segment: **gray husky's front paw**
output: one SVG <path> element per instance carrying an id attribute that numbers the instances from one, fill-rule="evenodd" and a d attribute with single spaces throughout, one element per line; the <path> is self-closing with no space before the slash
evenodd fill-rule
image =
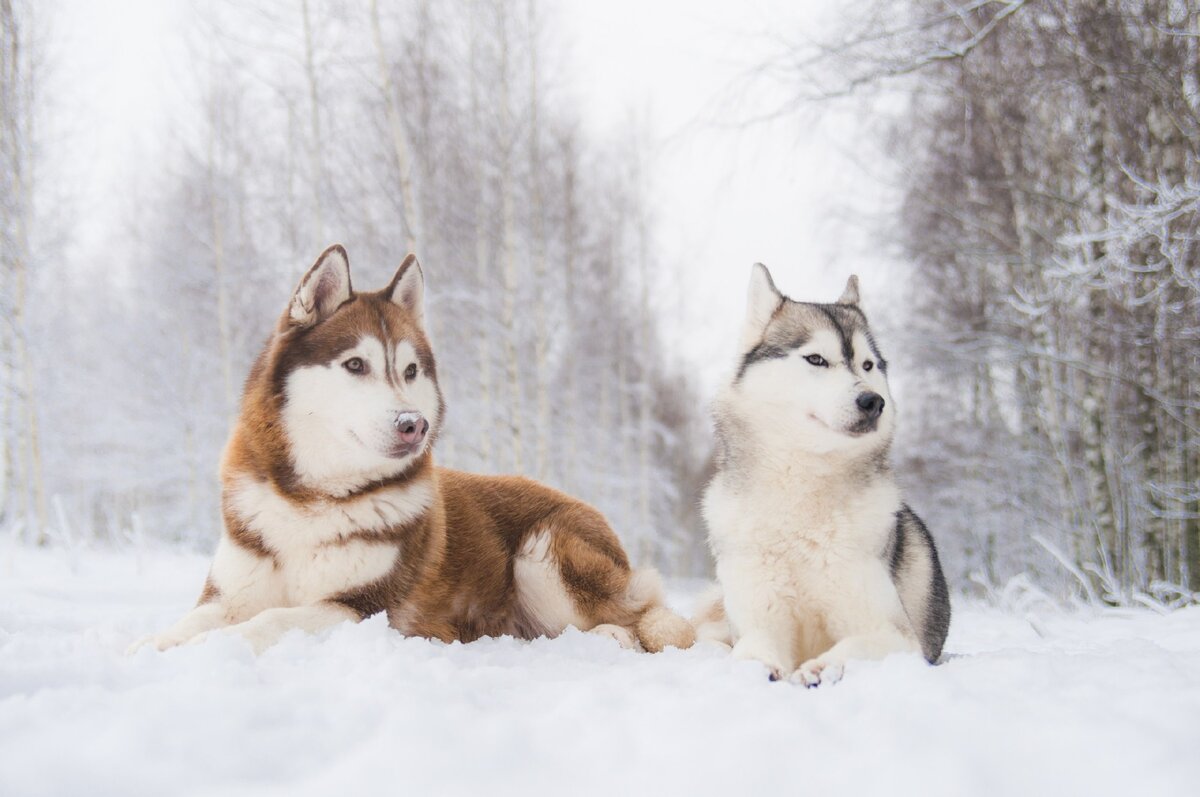
<path id="1" fill-rule="evenodd" d="M 737 659 L 758 661 L 767 668 L 769 679 L 773 681 L 781 680 L 789 670 L 780 660 L 773 645 L 768 642 L 764 636 L 755 634 L 747 634 L 738 640 L 732 650 L 733 657 Z"/>
<path id="2" fill-rule="evenodd" d="M 832 684 L 838 682 L 843 674 L 843 666 L 838 663 L 828 662 L 816 657 L 801 665 L 789 678 L 790 682 L 811 688 L 824 684 Z"/>

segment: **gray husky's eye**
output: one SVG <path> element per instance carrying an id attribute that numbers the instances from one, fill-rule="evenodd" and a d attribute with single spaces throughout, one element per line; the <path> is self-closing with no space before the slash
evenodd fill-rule
<path id="1" fill-rule="evenodd" d="M 367 370 L 367 366 L 364 360 L 359 357 L 351 357 L 342 364 L 344 368 L 351 373 L 359 375 L 365 374 Z"/>
<path id="2" fill-rule="evenodd" d="M 405 380 L 410 382 L 417 377 L 417 364 L 413 363 L 408 365 L 404 373 Z"/>
<path id="3" fill-rule="evenodd" d="M 864 371 L 870 371 L 874 368 L 874 363 L 870 360 L 866 360 L 863 364 Z"/>
<path id="4" fill-rule="evenodd" d="M 824 367 L 828 366 L 828 362 L 821 356 L 817 354 L 806 355 L 804 359 L 813 366 Z"/>

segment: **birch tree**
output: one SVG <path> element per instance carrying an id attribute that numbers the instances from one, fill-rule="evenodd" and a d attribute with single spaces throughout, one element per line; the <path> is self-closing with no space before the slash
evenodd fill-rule
<path id="1" fill-rule="evenodd" d="M 38 544 L 46 542 L 47 516 L 38 410 L 29 345 L 29 293 L 33 253 L 31 228 L 35 223 L 35 193 L 37 189 L 37 112 L 41 99 L 38 43 L 33 37 L 32 8 L 4 0 L 0 4 L 0 182 L 5 187 L 0 205 L 2 235 L 0 256 L 6 321 L 2 328 L 4 432 L 2 512 L 31 527 Z"/>
<path id="2" fill-rule="evenodd" d="M 806 77 L 783 114 L 805 103 L 888 87 L 913 98 L 890 135 L 903 198 L 891 235 L 912 265 L 908 345 L 923 393 L 901 399 L 918 406 L 907 465 L 924 478 L 913 482 L 919 498 L 932 503 L 931 520 L 952 530 L 948 547 L 959 579 L 974 568 L 991 584 L 1041 561 L 1058 570 L 1062 586 L 1102 600 L 1124 604 L 1147 594 L 1164 601 L 1188 600 L 1197 588 L 1196 498 L 1197 302 L 1193 237 L 1198 211 L 1188 198 L 1198 176 L 1197 3 L 1131 0 L 982 0 L 958 3 L 902 2 L 872 5 L 844 38 L 816 47 L 796 44 L 775 76 Z"/>
<path id="3" fill-rule="evenodd" d="M 388 60 L 380 23 L 378 0 L 370 0 L 370 25 L 375 51 L 380 92 L 383 98 L 390 141 L 394 154 L 402 203 L 403 222 L 406 233 L 406 246 L 409 251 L 418 253 L 418 242 L 420 238 L 420 206 L 417 199 L 412 151 L 401 115 L 397 90 L 392 77 L 392 70 Z"/>
<path id="4" fill-rule="evenodd" d="M 331 0 L 272 0 L 250 6 L 219 0 L 189 16 L 190 72 L 179 88 L 190 100 L 190 113 L 164 122 L 164 146 L 144 155 L 121 230 L 95 256 L 122 278 L 84 281 L 95 296 L 60 301 L 55 359 L 72 365 L 72 386 L 47 406 L 48 428 L 77 430 L 48 438 L 56 503 L 98 537 L 175 540 L 210 546 L 219 524 L 215 469 L 228 427 L 231 398 L 296 279 L 321 247 L 338 240 L 349 247 L 357 286 L 383 285 L 406 249 L 417 249 L 428 280 L 428 317 L 449 412 L 436 449 L 439 462 L 475 471 L 529 473 L 595 504 L 608 516 L 638 562 L 702 572 L 706 561 L 694 505 L 700 411 L 683 366 L 666 356 L 648 314 L 655 298 L 647 273 L 661 269 L 639 187 L 613 173 L 613 152 L 637 161 L 641 153 L 589 135 L 568 93 L 557 90 L 567 71 L 546 43 L 558 37 L 552 13 L 528 0 L 483 0 L 349 5 Z M 3 374 L 10 418 L 24 419 L 20 374 L 6 347 Z M 79 430 L 70 395 L 98 403 L 106 423 Z M 120 319 L 99 343 L 87 332 L 97 321 L 91 306 Z M 5 281 L 10 278 L 8 197 L 5 193 Z M 25 485 L 21 448 L 14 448 L 13 481 Z M 22 493 L 3 505 L 13 519 Z M 4 327 L 3 346 L 17 345 Z"/>

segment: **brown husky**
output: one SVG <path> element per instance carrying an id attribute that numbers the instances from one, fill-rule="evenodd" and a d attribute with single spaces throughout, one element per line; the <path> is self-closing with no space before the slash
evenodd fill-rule
<path id="1" fill-rule="evenodd" d="M 294 628 L 311 632 L 386 610 L 391 625 L 404 634 L 460 641 L 505 634 L 526 638 L 557 635 L 569 625 L 611 636 L 623 644 L 652 651 L 692 645 L 693 627 L 665 607 L 657 573 L 631 569 L 626 553 L 601 514 L 590 506 L 529 479 L 474 475 L 433 466 L 432 447 L 445 413 L 434 355 L 424 330 L 422 269 L 410 254 L 384 291 L 354 293 L 345 249 L 335 245 L 326 250 L 300 282 L 246 383 L 240 416 L 228 442 L 222 465 L 224 531 L 197 606 L 170 629 L 143 641 L 164 650 L 230 625 L 260 651 Z"/>

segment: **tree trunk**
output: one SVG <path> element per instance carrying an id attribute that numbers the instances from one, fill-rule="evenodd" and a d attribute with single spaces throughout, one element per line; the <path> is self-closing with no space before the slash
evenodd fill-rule
<path id="1" fill-rule="evenodd" d="M 1087 232 L 1101 231 L 1108 219 L 1109 159 L 1108 78 L 1097 52 L 1106 42 L 1107 1 L 1101 0 L 1094 8 L 1081 6 L 1081 31 L 1086 58 L 1081 64 L 1087 107 L 1086 172 Z M 1092 521 L 1095 528 L 1104 570 L 1124 582 L 1123 541 L 1117 519 L 1114 498 L 1109 485 L 1112 477 L 1109 448 L 1107 380 L 1088 374 L 1082 401 L 1084 456 Z M 1089 363 L 1109 362 L 1107 298 L 1102 288 L 1090 285 L 1086 300 L 1086 327 L 1079 331 L 1083 340 L 1083 358 Z M 1100 264 L 1108 254 L 1104 242 L 1089 242 L 1082 247 L 1085 263 Z"/>
<path id="2" fill-rule="evenodd" d="M 537 0 L 528 0 L 530 101 L 529 110 L 530 181 L 535 305 L 536 419 L 535 476 L 544 481 L 548 476 L 548 445 L 549 425 L 548 366 L 547 362 L 549 346 L 546 313 L 546 243 L 541 165 L 538 77 L 538 43 Z"/>
<path id="3" fill-rule="evenodd" d="M 640 561 L 647 563 L 652 561 L 655 536 L 651 516 L 651 479 L 652 413 L 653 399 L 651 380 L 651 370 L 645 360 L 639 359 L 639 378 L 637 394 L 638 430 L 638 520 L 643 542 Z M 634 142 L 635 150 L 633 154 L 634 167 L 633 184 L 637 240 L 639 293 L 639 320 L 638 329 L 641 339 L 638 345 L 648 347 L 653 334 L 650 301 L 651 268 L 649 262 L 649 235 L 646 205 L 648 201 L 640 142 Z"/>
<path id="4" fill-rule="evenodd" d="M 16 229 L 18 212 L 16 178 L 16 160 L 20 152 L 17 136 L 19 132 L 18 115 L 19 40 L 18 28 L 10 0 L 0 0 L 0 76 L 0 188 L 0 278 L 0 298 L 13 294 L 10 285 L 14 272 Z M 17 416 L 17 397 L 15 371 L 16 356 L 15 331 L 11 324 L 0 324 L 0 399 L 3 403 L 0 418 L 0 446 L 4 447 L 0 467 L 0 520 L 9 520 L 15 513 L 14 498 L 18 489 L 17 468 L 19 420 Z M 6 316 L 10 315 L 11 306 L 0 305 L 0 309 Z"/>
<path id="5" fill-rule="evenodd" d="M 513 469 L 518 473 L 523 473 L 523 445 L 520 415 L 523 403 L 523 391 L 516 345 L 518 336 L 516 317 L 517 268 L 515 246 L 515 190 L 512 165 L 514 144 L 516 135 L 511 106 L 510 89 L 510 47 L 507 12 L 502 6 L 498 8 L 500 48 L 499 100 L 501 115 L 501 167 L 500 184 L 502 208 L 502 230 L 504 273 L 503 323 L 505 330 L 505 346 L 510 402 L 508 409 L 510 424 Z"/>
<path id="6" fill-rule="evenodd" d="M 476 271 L 476 289 L 480 296 L 485 296 L 491 287 L 489 277 L 491 269 L 487 223 L 488 210 L 487 197 L 487 183 L 484 155 L 488 150 L 483 113 L 479 97 L 480 66 L 478 62 L 479 38 L 475 15 L 470 15 L 470 44 L 468 72 L 471 118 L 475 128 L 474 141 L 475 156 L 473 162 L 475 214 L 474 221 L 474 251 Z M 487 325 L 487 313 L 476 313 L 481 328 L 477 329 L 479 386 L 482 420 L 488 429 L 494 427 L 492 356 L 490 343 L 491 335 Z M 478 435 L 480 457 L 485 470 L 491 470 L 495 463 L 492 445 L 492 434 Z"/>
<path id="7" fill-rule="evenodd" d="M 370 19 L 381 91 L 383 95 L 390 139 L 397 165 L 402 199 L 407 248 L 412 252 L 417 252 L 421 234 L 420 210 L 416 198 L 412 153 L 398 104 L 398 98 L 387 59 L 382 34 L 377 0 L 370 0 Z"/>
<path id="8" fill-rule="evenodd" d="M 319 86 L 315 63 L 315 45 L 308 0 L 301 0 L 304 43 L 304 60 L 310 106 L 310 126 L 311 140 L 310 157 L 314 196 L 314 234 L 317 240 L 310 243 L 315 246 L 323 245 L 325 235 L 324 212 L 324 193 L 326 186 L 323 164 L 324 147 L 321 127 Z"/>
<path id="9" fill-rule="evenodd" d="M 27 309 L 28 287 L 29 229 L 32 219 L 33 166 L 28 156 L 34 139 L 33 122 L 34 85 L 33 76 L 23 63 L 22 42 L 10 0 L 1 0 L 0 18 L 3 22 L 7 57 L 5 67 L 4 129 L 7 149 L 10 194 L 6 201 L 11 250 L 7 257 L 12 279 L 12 324 L 11 337 L 13 360 L 9 367 L 8 401 L 23 408 L 17 440 L 25 484 L 20 486 L 23 497 L 25 520 L 34 524 L 36 542 L 43 545 L 47 540 L 47 515 L 40 442 L 39 424 L 32 363 L 28 347 Z"/>
<path id="10" fill-rule="evenodd" d="M 214 79 L 209 110 L 210 114 L 206 158 L 206 165 L 209 193 L 209 219 L 215 283 L 219 354 L 223 389 L 224 410 L 226 415 L 232 415 L 236 400 L 231 358 L 231 337 L 228 308 L 224 222 L 222 217 L 220 195 L 224 190 L 217 178 L 218 141 L 223 129 L 221 98 Z"/>
<path id="11" fill-rule="evenodd" d="M 575 282 L 577 234 L 576 175 L 576 157 L 572 137 L 568 134 L 563 140 L 564 192 L 564 305 L 566 317 L 570 319 L 576 318 Z M 563 471 L 564 488 L 569 491 L 577 490 L 578 426 L 576 408 L 579 402 L 578 371 L 575 358 L 567 356 L 562 363 L 565 370 L 565 396 L 563 402 L 563 422 L 566 427 L 566 441 Z"/>

